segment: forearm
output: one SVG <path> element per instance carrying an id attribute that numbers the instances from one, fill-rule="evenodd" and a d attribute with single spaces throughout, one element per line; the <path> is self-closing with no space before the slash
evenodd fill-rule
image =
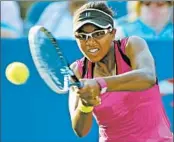
<path id="1" fill-rule="evenodd" d="M 83 136 L 87 135 L 87 134 L 89 131 L 92 125 L 92 112 L 86 113 L 83 112 L 78 109 L 78 106 L 74 112 L 73 111 L 72 122 L 72 126 L 75 132 L 79 137 L 83 137 Z"/>
<path id="2" fill-rule="evenodd" d="M 144 69 L 137 69 L 139 70 L 134 70 L 129 72 L 118 75 L 108 77 L 104 77 L 105 80 L 108 86 L 108 91 L 139 91 L 147 89 L 151 87 L 155 84 L 156 80 L 156 77 L 152 74 L 148 72 Z"/>

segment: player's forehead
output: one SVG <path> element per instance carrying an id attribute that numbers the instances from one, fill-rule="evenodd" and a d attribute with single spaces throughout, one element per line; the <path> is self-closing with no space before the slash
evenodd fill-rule
<path id="1" fill-rule="evenodd" d="M 84 32 L 88 33 L 98 30 L 102 29 L 93 24 L 88 23 L 88 24 L 83 25 L 78 31 L 80 32 Z"/>

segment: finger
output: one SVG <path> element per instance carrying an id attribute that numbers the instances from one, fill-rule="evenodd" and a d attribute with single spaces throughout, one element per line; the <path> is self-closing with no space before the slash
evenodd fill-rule
<path id="1" fill-rule="evenodd" d="M 101 104 L 101 100 L 98 98 L 92 98 L 94 99 L 87 100 L 88 104 L 92 106 L 96 106 L 100 104 Z"/>
<path id="2" fill-rule="evenodd" d="M 85 85 L 84 87 L 79 89 L 78 92 L 78 93 L 82 94 L 87 93 L 89 93 L 90 90 L 88 89 L 90 89 L 89 86 L 90 85 Z"/>
<path id="3" fill-rule="evenodd" d="M 93 98 L 85 98 L 84 100 L 90 104 L 92 105 L 96 105 L 101 104 L 101 98 L 98 96 L 97 96 Z"/>
<path id="4" fill-rule="evenodd" d="M 96 106 L 100 104 L 100 101 L 98 100 L 93 99 L 89 99 L 85 100 L 87 99 L 82 99 L 83 104 L 87 106 Z"/>
<path id="5" fill-rule="evenodd" d="M 76 92 L 80 89 L 76 86 L 72 86 L 70 87 L 72 91 Z"/>
<path id="6" fill-rule="evenodd" d="M 101 98 L 98 96 L 95 97 L 95 99 L 99 102 L 97 103 L 101 104 Z"/>

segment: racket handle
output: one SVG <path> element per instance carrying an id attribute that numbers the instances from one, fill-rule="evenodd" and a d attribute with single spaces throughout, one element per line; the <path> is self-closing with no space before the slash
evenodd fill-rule
<path id="1" fill-rule="evenodd" d="M 70 82 L 69 84 L 69 88 L 71 86 L 77 86 L 79 88 L 83 88 L 84 84 L 81 82 L 73 82 L 75 83 Z"/>
<path id="2" fill-rule="evenodd" d="M 82 82 L 78 82 L 78 86 L 76 87 L 81 88 L 85 87 L 84 86 L 84 83 Z"/>
<path id="3" fill-rule="evenodd" d="M 81 82 L 79 80 L 75 75 L 70 76 L 71 80 L 70 78 L 71 81 L 69 83 L 69 87 L 72 86 L 77 86 L 79 88 L 83 88 L 84 84 Z"/>

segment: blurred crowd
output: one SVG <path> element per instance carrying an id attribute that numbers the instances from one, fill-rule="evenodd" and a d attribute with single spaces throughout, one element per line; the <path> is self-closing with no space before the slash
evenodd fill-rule
<path id="1" fill-rule="evenodd" d="M 42 25 L 52 32 L 55 37 L 60 38 L 74 38 L 72 29 L 72 18 L 75 11 L 84 4 L 90 0 L 83 0 L 79 1 L 75 0 L 68 0 L 59 2 L 51 1 L 35 1 L 27 2 L 23 1 L 19 2 L 15 1 L 1 1 L 1 38 L 15 38 L 26 37 L 30 28 L 34 25 L 38 24 Z M 174 22 L 173 15 L 173 1 L 163 1 L 159 2 L 147 1 L 113 1 L 109 0 L 105 1 L 108 5 L 114 12 L 114 19 L 115 27 L 117 30 L 117 34 L 116 38 L 121 38 L 133 35 L 136 35 L 144 38 L 161 39 L 173 39 L 173 26 Z"/>

